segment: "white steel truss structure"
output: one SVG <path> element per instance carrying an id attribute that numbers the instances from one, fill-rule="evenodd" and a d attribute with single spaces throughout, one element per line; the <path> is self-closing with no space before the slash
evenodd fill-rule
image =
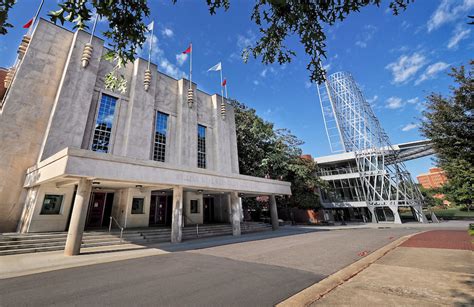
<path id="1" fill-rule="evenodd" d="M 372 212 L 372 221 L 377 222 L 375 211 L 376 207 L 389 207 L 393 214 L 395 223 L 401 223 L 398 211 L 398 206 L 407 206 L 413 208 L 419 221 L 426 222 L 426 219 L 422 213 L 423 198 L 418 188 L 414 183 L 402 160 L 398 157 L 398 153 L 393 147 L 388 136 L 381 126 L 370 105 L 364 98 L 362 93 L 351 74 L 347 72 L 338 72 L 329 76 L 325 83 L 317 88 L 329 143 L 333 152 L 355 152 L 357 167 L 362 183 L 364 196 L 368 209 Z"/>

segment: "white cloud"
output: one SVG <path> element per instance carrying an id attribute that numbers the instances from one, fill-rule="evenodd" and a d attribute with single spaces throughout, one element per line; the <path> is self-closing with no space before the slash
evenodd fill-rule
<path id="1" fill-rule="evenodd" d="M 438 73 L 444 70 L 450 66 L 450 65 L 441 61 L 428 66 L 422 75 L 416 80 L 415 85 L 417 85 L 426 80 L 430 79 L 435 78 Z"/>
<path id="2" fill-rule="evenodd" d="M 386 105 L 385 107 L 389 109 L 398 109 L 403 107 L 404 105 L 404 104 L 401 98 L 397 97 L 391 97 L 386 100 Z"/>
<path id="3" fill-rule="evenodd" d="M 409 99 L 408 98 L 407 103 L 412 104 L 418 104 L 419 100 L 419 98 L 417 97 L 413 98 Z"/>
<path id="4" fill-rule="evenodd" d="M 448 48 L 449 49 L 456 48 L 460 41 L 467 38 L 469 35 L 471 31 L 471 29 L 467 29 L 462 27 L 463 26 L 458 25 L 453 32 L 453 34 L 449 41 L 447 46 Z"/>
<path id="5" fill-rule="evenodd" d="M 177 64 L 178 66 L 182 66 L 187 59 L 188 58 L 188 54 L 180 53 L 181 54 L 177 54 L 176 57 Z"/>
<path id="6" fill-rule="evenodd" d="M 431 16 L 427 23 L 427 27 L 428 33 L 440 27 L 444 24 L 446 24 L 456 20 L 462 15 L 468 12 L 472 8 L 474 8 L 474 0 L 443 0 Z"/>
<path id="7" fill-rule="evenodd" d="M 377 102 L 378 97 L 379 96 L 375 95 L 371 98 L 365 100 L 370 104 L 373 104 L 376 100 Z"/>
<path id="8" fill-rule="evenodd" d="M 367 47 L 368 42 L 372 39 L 374 35 L 378 28 L 372 25 L 366 25 L 361 33 L 357 35 L 357 40 L 355 44 L 357 46 L 363 48 Z"/>
<path id="9" fill-rule="evenodd" d="M 264 78 L 266 77 L 269 72 L 275 74 L 276 74 L 276 70 L 272 67 L 268 67 L 268 68 L 263 69 L 260 74 L 261 77 Z"/>
<path id="10" fill-rule="evenodd" d="M 239 34 L 237 38 L 237 47 L 241 50 L 253 45 L 255 43 L 256 39 L 256 37 L 254 33 L 250 30 L 249 29 L 245 35 L 241 35 Z"/>
<path id="11" fill-rule="evenodd" d="M 385 68 L 391 70 L 393 77 L 393 83 L 403 83 L 408 81 L 412 77 L 424 66 L 426 62 L 426 57 L 416 51 L 413 55 L 404 55 L 400 56 L 396 62 L 389 63 Z"/>
<path id="12" fill-rule="evenodd" d="M 312 87 L 314 85 L 309 81 L 305 81 L 305 88 L 308 89 Z"/>
<path id="13" fill-rule="evenodd" d="M 169 62 L 166 58 L 163 58 L 159 63 L 159 67 L 162 69 L 164 73 L 175 78 L 176 79 L 178 79 L 186 77 L 186 74 L 173 64 Z"/>
<path id="14" fill-rule="evenodd" d="M 254 80 L 253 83 L 255 85 L 259 85 L 259 81 L 258 80 Z"/>
<path id="15" fill-rule="evenodd" d="M 331 66 L 331 63 L 327 63 L 329 64 L 323 65 L 323 69 L 327 72 L 326 73 L 330 70 Z"/>
<path id="16" fill-rule="evenodd" d="M 406 125 L 402 128 L 402 131 L 406 132 L 414 129 L 418 128 L 418 124 L 415 124 L 411 123 Z"/>
<path id="17" fill-rule="evenodd" d="M 168 28 L 164 28 L 162 31 L 162 35 L 168 38 L 170 38 L 174 36 L 174 33 L 172 29 Z"/>
<path id="18" fill-rule="evenodd" d="M 169 61 L 166 57 L 163 50 L 159 46 L 159 41 L 156 35 L 151 36 L 152 48 L 152 52 L 151 54 L 152 62 L 157 64 L 160 70 L 166 74 L 171 76 L 177 79 L 187 77 L 187 75 L 174 64 Z M 149 47 L 150 41 L 150 37 L 148 37 L 142 48 L 138 53 L 141 57 L 148 58 Z M 176 57 L 177 62 L 178 64 L 178 60 Z"/>

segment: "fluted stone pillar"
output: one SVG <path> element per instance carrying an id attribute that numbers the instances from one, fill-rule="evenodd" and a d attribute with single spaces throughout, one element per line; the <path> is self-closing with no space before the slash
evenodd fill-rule
<path id="1" fill-rule="evenodd" d="M 277 230 L 279 228 L 278 215 L 277 209 L 276 200 L 274 195 L 270 195 L 270 211 L 272 228 L 273 230 Z"/>
<path id="2" fill-rule="evenodd" d="M 87 214 L 88 210 L 89 202 L 91 191 L 92 186 L 91 181 L 83 178 L 84 179 L 80 179 L 76 194 L 67 237 L 64 253 L 67 256 L 77 255 L 80 254 L 80 251 L 85 224 Z"/>
<path id="3" fill-rule="evenodd" d="M 231 213 L 231 217 L 232 217 L 231 221 L 232 225 L 233 233 L 234 236 L 240 236 L 241 234 L 240 213 L 240 204 L 238 192 L 232 192 L 230 193 Z"/>
<path id="4" fill-rule="evenodd" d="M 172 216 L 171 239 L 171 243 L 178 243 L 182 241 L 182 230 L 183 198 L 183 187 L 179 186 L 173 188 L 173 201 Z"/>

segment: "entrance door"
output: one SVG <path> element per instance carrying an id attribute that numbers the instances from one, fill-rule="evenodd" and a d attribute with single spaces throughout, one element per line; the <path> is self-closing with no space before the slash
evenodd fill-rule
<path id="1" fill-rule="evenodd" d="M 156 223 L 156 216 L 157 198 L 159 198 L 155 195 L 151 195 L 150 209 L 149 220 L 149 225 L 155 225 Z"/>
<path id="2" fill-rule="evenodd" d="M 214 198 L 208 197 L 207 197 L 203 198 L 204 211 L 203 214 L 203 222 L 206 223 L 212 223 L 214 220 Z"/>
<path id="3" fill-rule="evenodd" d="M 102 225 L 106 200 L 106 193 L 98 193 L 94 192 L 91 196 L 91 202 L 89 206 L 89 210 L 87 219 L 86 223 L 86 227 L 101 227 Z"/>
<path id="4" fill-rule="evenodd" d="M 165 195 L 157 196 L 159 195 L 152 195 L 151 197 L 150 210 L 149 221 L 149 225 L 165 225 L 166 223 L 167 205 L 167 196 Z"/>

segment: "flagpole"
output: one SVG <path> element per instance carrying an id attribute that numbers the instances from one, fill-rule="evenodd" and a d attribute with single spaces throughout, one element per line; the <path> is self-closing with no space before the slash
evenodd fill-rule
<path id="1" fill-rule="evenodd" d="M 224 96 L 222 83 L 223 83 L 222 69 L 222 65 L 221 63 L 220 75 L 220 79 L 221 83 L 220 81 L 221 89 L 221 99 L 223 105 L 224 103 L 224 99 L 223 101 Z"/>
<path id="2" fill-rule="evenodd" d="M 38 17 L 42 7 L 44 3 L 44 0 L 42 0 L 38 9 L 33 19 L 33 23 L 31 27 L 29 29 L 27 33 L 30 34 L 33 28 L 35 23 L 36 23 L 37 17 Z"/>
<path id="3" fill-rule="evenodd" d="M 228 99 L 227 86 L 227 82 L 225 85 L 225 93 L 226 99 Z"/>
<path id="4" fill-rule="evenodd" d="M 96 13 L 95 19 L 92 30 L 89 43 L 90 45 L 92 42 L 92 41 L 95 31 L 98 19 L 98 14 Z"/>
<path id="5" fill-rule="evenodd" d="M 189 87 L 191 90 L 192 86 L 192 58 L 193 50 L 192 43 L 190 43 L 191 50 L 190 51 L 190 82 Z"/>
<path id="6" fill-rule="evenodd" d="M 149 71 L 150 67 L 151 58 L 152 48 L 152 43 L 154 28 L 154 22 L 153 20 L 153 25 L 151 30 L 150 39 L 149 51 L 148 64 L 147 68 Z"/>

